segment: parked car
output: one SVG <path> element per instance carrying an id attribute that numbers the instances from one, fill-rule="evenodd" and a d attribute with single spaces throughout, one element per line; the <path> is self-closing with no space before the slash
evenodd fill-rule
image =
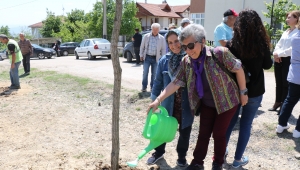
<path id="1" fill-rule="evenodd" d="M 74 52 L 75 48 L 80 44 L 77 42 L 64 42 L 66 43 L 62 43 L 59 48 L 60 52 L 60 55 L 63 56 L 68 56 L 70 54 L 74 54 Z"/>
<path id="2" fill-rule="evenodd" d="M 87 57 L 91 60 L 96 58 L 96 56 L 105 56 L 109 59 L 111 59 L 110 43 L 108 40 L 101 38 L 93 38 L 91 39 L 85 39 L 80 43 L 78 47 L 75 48 L 75 53 L 76 59 L 79 59 L 79 57 Z"/>
<path id="3" fill-rule="evenodd" d="M 56 54 L 55 50 L 51 49 L 53 48 L 45 48 L 40 46 L 36 44 L 32 44 L 33 50 L 33 52 L 31 56 L 29 57 L 34 58 L 36 57 L 40 59 L 44 59 L 46 57 L 49 59 L 53 57 L 54 56 L 56 56 Z"/>
<path id="4" fill-rule="evenodd" d="M 133 42 L 129 42 L 131 43 L 126 44 L 124 48 L 123 49 L 123 55 L 125 59 L 126 57 L 127 61 L 127 62 L 131 62 L 133 60 L 131 59 L 136 59 L 135 52 L 134 54 L 134 49 Z M 163 36 L 169 31 L 167 30 L 160 30 L 159 33 L 159 34 Z M 147 33 L 151 32 L 151 30 L 149 30 L 141 32 L 142 36 L 143 36 Z"/>
<path id="5" fill-rule="evenodd" d="M 0 50 L 0 61 L 4 60 L 4 58 L 8 58 L 6 50 L 2 50 L 1 52 Z"/>

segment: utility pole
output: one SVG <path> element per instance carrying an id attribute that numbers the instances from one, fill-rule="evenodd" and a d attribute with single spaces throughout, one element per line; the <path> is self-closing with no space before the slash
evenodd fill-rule
<path id="1" fill-rule="evenodd" d="M 106 0 L 102 0 L 103 4 L 103 38 L 106 39 L 107 39 L 107 20 L 106 11 L 107 11 L 106 8 L 107 10 Z"/>
<path id="2" fill-rule="evenodd" d="M 272 2 L 271 14 L 270 18 L 271 17 L 270 25 L 270 29 L 274 28 L 273 27 L 273 23 L 274 25 L 273 20 L 273 12 L 274 4 L 274 0 Z M 275 31 L 274 29 L 272 32 L 272 35 L 274 35 Z"/>

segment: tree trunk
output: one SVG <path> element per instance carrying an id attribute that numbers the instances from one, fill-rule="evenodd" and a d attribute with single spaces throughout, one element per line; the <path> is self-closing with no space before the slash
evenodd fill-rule
<path id="1" fill-rule="evenodd" d="M 113 99 L 112 120 L 112 143 L 111 162 L 111 166 L 112 170 L 118 170 L 119 168 L 119 148 L 120 150 L 119 141 L 119 114 L 120 100 L 121 80 L 122 70 L 120 66 L 118 51 L 117 47 L 118 45 L 118 41 L 120 29 L 122 13 L 122 0 L 116 0 L 116 11 L 114 20 L 114 24 L 111 41 L 111 57 L 113 65 L 114 73 L 114 80 Z"/>

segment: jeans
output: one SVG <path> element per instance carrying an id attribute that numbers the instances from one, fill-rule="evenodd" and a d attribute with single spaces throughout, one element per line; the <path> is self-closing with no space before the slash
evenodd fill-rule
<path id="1" fill-rule="evenodd" d="M 279 118 L 279 125 L 283 126 L 287 126 L 288 119 L 290 118 L 292 111 L 294 107 L 298 102 L 300 98 L 300 85 L 292 83 L 289 83 L 289 86 L 287 98 L 285 99 L 283 104 L 282 107 Z M 297 124 L 295 129 L 300 132 L 300 115 L 297 121 Z"/>
<path id="2" fill-rule="evenodd" d="M 134 51 L 136 59 L 136 64 L 139 64 L 140 62 L 140 54 L 139 56 L 140 51 L 140 47 L 134 47 Z"/>
<path id="3" fill-rule="evenodd" d="M 224 162 L 224 157 L 226 149 L 226 132 L 232 118 L 232 117 L 236 112 L 236 110 L 238 106 L 236 106 L 229 110 L 220 114 L 218 114 L 216 108 L 210 107 L 203 104 L 200 107 L 200 122 L 199 133 L 197 143 L 195 149 L 193 153 L 194 158 L 191 163 L 191 165 L 203 165 L 204 163 L 203 159 L 204 160 L 206 156 L 211 135 L 213 136 L 214 140 L 214 155 L 213 159 L 215 163 L 217 163 L 221 167 Z"/>
<path id="4" fill-rule="evenodd" d="M 275 101 L 280 103 L 284 101 L 287 95 L 288 91 L 288 85 L 287 76 L 289 71 L 290 61 L 291 57 L 281 57 L 282 62 L 280 63 L 275 62 L 274 65 L 274 70 L 276 86 L 276 97 Z"/>
<path id="5" fill-rule="evenodd" d="M 9 71 L 11 82 L 11 86 L 20 86 L 19 77 L 19 75 L 18 70 L 21 63 L 21 61 L 16 63 L 15 62 L 15 67 L 12 69 L 10 69 L 10 73 Z"/>
<path id="6" fill-rule="evenodd" d="M 248 103 L 244 106 L 242 108 L 242 112 L 240 122 L 240 127 L 238 140 L 234 159 L 239 161 L 242 157 L 249 140 L 251 131 L 252 123 L 258 109 L 262 100 L 263 95 L 256 97 L 248 98 Z M 227 130 L 226 136 L 227 144 L 228 144 L 232 131 L 238 119 L 240 111 L 241 105 L 239 105 L 238 109 L 233 117 Z"/>
<path id="7" fill-rule="evenodd" d="M 183 159 L 185 159 L 187 151 L 188 151 L 189 145 L 190 134 L 192 129 L 192 126 L 189 126 L 183 129 L 179 128 L 179 137 L 176 150 L 178 154 L 178 158 L 182 160 Z M 154 153 L 159 157 L 165 153 L 165 149 L 166 143 L 164 143 L 156 148 L 155 147 L 156 152 Z"/>
<path id="8" fill-rule="evenodd" d="M 142 89 L 147 89 L 148 82 L 148 78 L 149 68 L 151 65 L 151 78 L 150 85 L 151 89 L 152 89 L 155 76 L 156 72 L 157 65 L 156 58 L 152 57 L 151 57 L 147 55 L 147 57 L 145 59 L 143 66 L 143 76 L 142 85 Z"/>
<path id="9" fill-rule="evenodd" d="M 25 74 L 26 73 L 30 72 L 30 53 L 23 55 L 23 60 L 22 61 L 24 69 Z"/>

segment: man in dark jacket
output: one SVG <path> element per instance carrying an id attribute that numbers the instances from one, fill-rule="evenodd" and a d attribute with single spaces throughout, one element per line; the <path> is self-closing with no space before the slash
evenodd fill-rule
<path id="1" fill-rule="evenodd" d="M 134 46 L 134 50 L 136 58 L 136 65 L 139 65 L 140 63 L 140 57 L 139 52 L 140 54 L 140 48 L 142 39 L 142 35 L 139 33 L 139 29 L 137 28 L 136 27 L 135 32 L 136 32 L 134 36 L 133 35 L 132 39 Z"/>

